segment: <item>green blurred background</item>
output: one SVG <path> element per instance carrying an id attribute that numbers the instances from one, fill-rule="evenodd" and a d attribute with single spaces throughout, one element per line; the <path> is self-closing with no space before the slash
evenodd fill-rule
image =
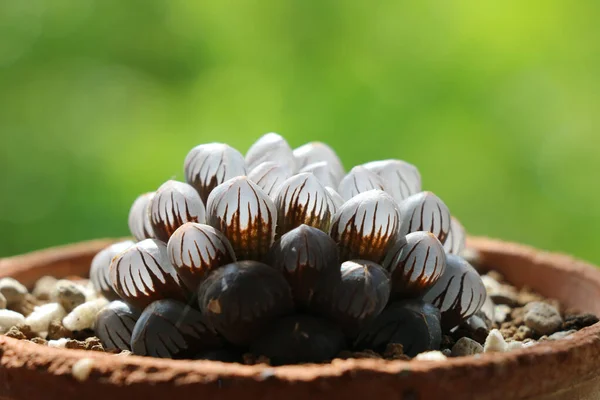
<path id="1" fill-rule="evenodd" d="M 600 113 L 600 1 L 565 1 L 332 1 L 223 0 L 210 2 L 187 0 L 0 0 L 0 257 L 49 246 L 98 237 L 126 235 L 129 205 L 139 193 L 153 190 L 170 177 L 182 179 L 183 160 L 189 149 L 202 142 L 224 141 L 243 151 L 264 132 L 275 131 L 285 136 L 294 147 L 311 140 L 322 140 L 335 147 L 347 168 L 364 161 L 394 157 L 413 162 L 420 168 L 426 188 L 439 194 L 471 233 L 522 242 L 600 262 L 597 245 L 600 220 L 599 139 Z"/>

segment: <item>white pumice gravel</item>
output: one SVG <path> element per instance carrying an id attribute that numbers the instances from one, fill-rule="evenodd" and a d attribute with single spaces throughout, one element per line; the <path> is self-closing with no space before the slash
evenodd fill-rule
<path id="1" fill-rule="evenodd" d="M 85 288 L 69 280 L 62 279 L 57 282 L 51 294 L 51 300 L 61 304 L 68 313 L 76 307 L 86 302 Z"/>
<path id="2" fill-rule="evenodd" d="M 93 284 L 91 280 L 89 280 L 83 288 L 85 295 L 86 300 L 84 301 L 88 302 L 103 297 L 96 289 Z"/>
<path id="3" fill-rule="evenodd" d="M 64 327 L 72 331 L 77 331 L 85 329 L 89 329 L 93 327 L 97 313 L 109 302 L 104 298 L 100 298 L 81 304 L 71 311 L 62 321 Z"/>
<path id="4" fill-rule="evenodd" d="M 494 307 L 494 316 L 495 320 L 497 323 L 501 323 L 505 322 L 506 318 L 510 314 L 512 310 L 509 306 L 505 305 L 498 305 Z"/>
<path id="5" fill-rule="evenodd" d="M 0 279 L 0 292 L 5 298 L 8 306 L 14 305 L 19 303 L 23 301 L 28 291 L 26 287 L 16 280 L 7 276 L 6 278 Z"/>
<path id="6" fill-rule="evenodd" d="M 525 347 L 522 341 L 512 341 L 506 343 L 506 351 L 518 350 L 523 348 Z"/>
<path id="7" fill-rule="evenodd" d="M 547 340 L 558 340 L 567 338 L 578 331 L 574 330 L 570 330 L 568 331 L 560 331 L 548 336 Z"/>
<path id="8" fill-rule="evenodd" d="M 94 364 L 94 360 L 90 358 L 84 358 L 79 360 L 74 364 L 73 364 L 71 372 L 73 377 L 77 380 L 81 382 L 87 380 L 90 374 L 93 369 Z"/>
<path id="9" fill-rule="evenodd" d="M 25 318 L 25 323 L 31 327 L 31 330 L 38 333 L 48 331 L 49 324 L 54 320 L 60 320 L 66 316 L 67 314 L 62 305 L 57 303 L 49 303 L 35 307 L 32 313 Z"/>
<path id="10" fill-rule="evenodd" d="M 32 295 L 41 300 L 46 300 L 50 299 L 50 296 L 53 291 L 55 286 L 58 281 L 55 277 L 49 276 L 44 276 L 37 281 L 32 291 Z"/>
<path id="11" fill-rule="evenodd" d="M 498 329 L 494 329 L 489 332 L 484 345 L 484 353 L 499 352 L 503 352 L 507 351 L 507 344 L 502 335 Z"/>
<path id="12" fill-rule="evenodd" d="M 436 351 L 430 351 L 421 353 L 417 355 L 414 359 L 414 360 L 427 361 L 443 361 L 447 359 L 447 357 L 440 351 L 434 350 Z"/>
<path id="13" fill-rule="evenodd" d="M 65 338 L 61 338 L 61 339 L 54 340 L 50 340 L 46 343 L 49 347 L 60 348 L 65 348 L 67 343 L 69 342 L 69 339 Z"/>
<path id="14" fill-rule="evenodd" d="M 4 334 L 13 326 L 25 323 L 25 317 L 21 314 L 12 310 L 2 309 L 0 312 L 0 334 Z"/>

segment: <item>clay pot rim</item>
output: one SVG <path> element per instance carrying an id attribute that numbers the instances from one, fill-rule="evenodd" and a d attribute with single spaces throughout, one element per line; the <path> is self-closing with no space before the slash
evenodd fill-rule
<path id="1" fill-rule="evenodd" d="M 6 356 L 11 352 L 11 357 L 26 365 L 29 361 L 35 363 L 38 358 L 46 360 L 61 360 L 61 364 L 71 365 L 82 359 L 94 359 L 94 369 L 110 374 L 115 368 L 130 370 L 140 369 L 157 373 L 165 373 L 172 378 L 184 378 L 189 374 L 201 374 L 203 382 L 208 382 L 226 378 L 260 377 L 266 379 L 274 377 L 288 381 L 309 381 L 319 378 L 335 377 L 349 371 L 366 370 L 379 373 L 399 374 L 404 371 L 429 373 L 454 368 L 475 368 L 491 365 L 529 364 L 542 362 L 549 357 L 567 357 L 567 353 L 579 348 L 584 348 L 600 340 L 600 322 L 576 332 L 565 339 L 540 343 L 534 346 L 505 353 L 488 353 L 475 356 L 452 358 L 441 361 L 413 361 L 370 359 L 335 360 L 326 364 L 308 364 L 273 367 L 265 365 L 243 365 L 201 360 L 176 360 L 133 356 L 117 356 L 107 353 L 47 347 L 30 342 L 11 338 L 4 336 L 0 336 L 0 348 Z M 467 244 L 472 248 L 489 252 L 535 255 L 532 262 L 539 263 L 547 262 L 550 257 L 553 261 L 549 267 L 578 273 L 600 284 L 600 270 L 591 264 L 563 254 L 543 252 L 528 246 L 480 237 L 470 237 Z M 0 259 L 0 270 L 3 276 L 8 276 L 11 269 L 23 269 L 43 260 L 47 261 L 59 255 L 64 258 L 102 248 L 109 244 L 123 239 L 104 239 L 51 248 L 13 257 Z M 143 374 L 131 374 L 126 378 L 129 383 L 146 381 L 147 377 Z M 564 262 L 556 262 L 557 258 Z"/>

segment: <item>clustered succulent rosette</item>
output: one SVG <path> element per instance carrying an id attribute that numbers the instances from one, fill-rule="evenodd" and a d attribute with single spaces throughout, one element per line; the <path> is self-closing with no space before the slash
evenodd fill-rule
<path id="1" fill-rule="evenodd" d="M 401 343 L 407 356 L 439 349 L 442 335 L 476 313 L 487 297 L 479 273 L 460 256 L 465 244 L 465 231 L 438 196 L 421 188 L 421 177 L 416 167 L 401 160 L 374 161 L 352 168 L 347 174 L 333 149 L 316 141 L 292 150 L 282 136 L 269 132 L 248 149 L 246 156 L 224 143 L 201 144 L 190 151 L 185 160 L 185 182 L 170 181 L 135 200 L 129 214 L 129 227 L 137 242 L 120 242 L 101 251 L 93 261 L 90 274 L 94 287 L 112 302 L 98 314 L 94 329 L 106 348 L 128 350 L 144 356 L 239 361 L 242 353 L 268 357 L 273 365 L 328 361 L 345 349 L 384 351 L 389 343 Z"/>

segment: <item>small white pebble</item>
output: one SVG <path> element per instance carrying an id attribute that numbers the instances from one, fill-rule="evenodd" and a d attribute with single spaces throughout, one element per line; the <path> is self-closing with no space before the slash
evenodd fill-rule
<path id="1" fill-rule="evenodd" d="M 61 279 L 56 284 L 51 295 L 50 299 L 55 302 L 60 303 L 68 313 L 76 307 L 86 302 L 85 288 L 82 286 L 69 280 Z"/>
<path id="2" fill-rule="evenodd" d="M 505 321 L 507 317 L 511 312 L 511 308 L 509 306 L 505 305 L 498 305 L 494 307 L 494 317 L 496 322 L 501 323 L 505 322 Z"/>
<path id="3" fill-rule="evenodd" d="M 66 345 L 69 340 L 70 339 L 65 338 L 61 338 L 57 340 L 49 340 L 46 344 L 50 347 L 61 348 L 65 348 Z"/>
<path id="4" fill-rule="evenodd" d="M 55 303 L 48 303 L 43 305 L 35 307 L 32 313 L 25 319 L 25 323 L 30 326 L 32 331 L 40 333 L 38 332 L 48 331 L 49 324 L 54 320 L 60 320 L 66 316 L 66 312 L 62 305 Z"/>
<path id="5" fill-rule="evenodd" d="M 518 350 L 523 348 L 525 347 L 522 341 L 511 341 L 511 342 L 507 342 L 506 351 Z"/>
<path id="6" fill-rule="evenodd" d="M 415 360 L 426 361 L 442 361 L 447 359 L 447 358 L 442 352 L 435 350 L 437 351 L 432 351 L 424 352 L 419 354 L 414 358 Z"/>
<path id="7" fill-rule="evenodd" d="M 486 274 L 481 276 L 481 279 L 487 292 L 490 293 L 495 293 L 501 290 L 501 284 L 493 278 L 490 276 Z"/>
<path id="8" fill-rule="evenodd" d="M 86 298 L 86 302 L 88 302 L 102 297 L 102 295 L 98 292 L 96 290 L 91 280 L 89 280 L 84 287 L 83 287 Z"/>
<path id="9" fill-rule="evenodd" d="M 0 295 L 0 309 L 5 309 L 7 305 L 7 302 L 5 297 L 1 292 Z"/>
<path id="10" fill-rule="evenodd" d="M 0 334 L 4 334 L 13 326 L 21 324 L 25 322 L 25 317 L 21 314 L 12 310 L 2 309 L 0 312 Z"/>
<path id="11" fill-rule="evenodd" d="M 95 300 L 81 304 L 71 311 L 62 321 L 64 327 L 72 331 L 77 331 L 85 329 L 92 328 L 95 322 L 96 316 L 103 307 L 109 303 L 105 298 L 100 298 Z"/>
<path id="12" fill-rule="evenodd" d="M 536 345 L 537 343 L 536 341 L 529 339 L 525 339 L 527 340 L 523 341 L 523 347 L 526 348 Z"/>
<path id="13" fill-rule="evenodd" d="M 20 303 L 28 292 L 27 288 L 15 279 L 8 277 L 0 279 L 0 291 L 4 296 L 9 306 Z"/>
<path id="14" fill-rule="evenodd" d="M 93 368 L 94 360 L 89 358 L 84 358 L 77 361 L 72 367 L 72 374 L 74 378 L 81 382 L 87 380 Z"/>
<path id="15" fill-rule="evenodd" d="M 566 331 L 560 331 L 548 336 L 547 340 L 558 340 L 567 338 L 571 336 L 572 334 L 578 332 L 575 330 L 570 330 Z"/>
<path id="16" fill-rule="evenodd" d="M 42 278 L 38 279 L 31 294 L 40 299 L 49 299 L 52 292 L 58 280 L 51 276 L 43 276 Z"/>
<path id="17" fill-rule="evenodd" d="M 502 335 L 498 329 L 494 329 L 489 332 L 484 345 L 484 353 L 495 352 L 505 352 L 507 349 L 507 344 Z"/>

